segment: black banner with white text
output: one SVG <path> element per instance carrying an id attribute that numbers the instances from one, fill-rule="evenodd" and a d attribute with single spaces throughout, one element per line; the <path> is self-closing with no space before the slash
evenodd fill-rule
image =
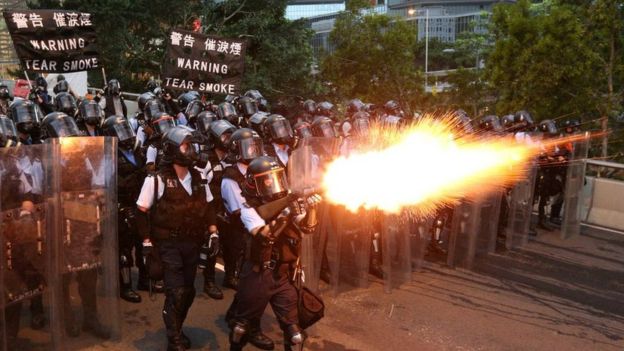
<path id="1" fill-rule="evenodd" d="M 246 45 L 245 40 L 219 37 L 201 34 L 183 30 L 174 29 L 170 33 L 162 71 L 162 87 L 180 90 L 195 90 L 202 93 L 227 94 L 236 94 L 239 90 L 244 71 L 244 61 Z"/>
<path id="2" fill-rule="evenodd" d="M 49 10 L 21 10 L 19 11 L 4 11 L 3 15 L 15 47 L 17 54 L 20 59 L 25 70 L 36 72 L 65 73 L 97 69 L 101 68 L 97 43 L 97 38 L 93 24 L 91 14 L 75 11 Z"/>

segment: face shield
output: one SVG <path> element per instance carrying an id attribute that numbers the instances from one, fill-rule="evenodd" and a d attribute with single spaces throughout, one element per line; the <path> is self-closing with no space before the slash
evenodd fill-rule
<path id="1" fill-rule="evenodd" d="M 28 102 L 29 103 L 21 103 L 11 108 L 11 114 L 14 121 L 19 131 L 27 134 L 31 132 L 35 127 L 39 125 L 39 114 L 36 105 Z"/>
<path id="2" fill-rule="evenodd" d="M 242 139 L 239 144 L 239 151 L 240 159 L 244 161 L 244 162 L 248 162 L 252 160 L 257 157 L 264 155 L 264 149 L 262 139 L 257 137 Z"/>
<path id="3" fill-rule="evenodd" d="M 66 113 L 67 114 L 71 116 L 73 116 L 76 110 L 76 103 L 74 98 L 70 95 L 66 93 L 65 94 L 59 95 L 56 98 L 56 103 L 57 111 Z"/>
<path id="4" fill-rule="evenodd" d="M 258 112 L 258 107 L 255 101 L 250 99 L 247 99 L 239 101 L 239 107 L 241 111 L 241 113 L 245 116 L 251 116 L 256 113 Z"/>
<path id="5" fill-rule="evenodd" d="M 115 80 L 113 80 L 109 82 L 108 91 L 111 95 L 120 95 L 121 91 L 120 85 L 119 81 Z"/>
<path id="6" fill-rule="evenodd" d="M 175 123 L 174 118 L 170 116 L 165 114 L 161 114 L 163 115 L 152 121 L 151 124 L 156 134 L 161 135 L 165 133 L 169 130 L 175 127 Z"/>
<path id="7" fill-rule="evenodd" d="M 197 116 L 204 110 L 203 105 L 200 101 L 196 100 L 194 100 L 189 103 L 186 108 L 185 113 L 185 114 L 189 120 L 190 121 L 194 121 Z"/>
<path id="8" fill-rule="evenodd" d="M 129 123 L 126 120 L 125 123 L 118 123 L 113 126 L 114 131 L 113 132 L 118 139 L 119 146 L 126 149 L 130 149 L 134 146 L 135 142 L 135 134 Z"/>
<path id="9" fill-rule="evenodd" d="M 2 138 L 0 147 L 7 147 L 15 145 L 19 139 L 16 128 L 12 120 L 4 116 L 0 118 L 0 133 Z"/>
<path id="10" fill-rule="evenodd" d="M 285 172 L 283 168 L 275 169 L 253 176 L 253 178 L 257 193 L 265 202 L 273 201 L 281 198 L 287 195 L 289 189 Z"/>
<path id="11" fill-rule="evenodd" d="M 274 120 L 269 127 L 269 131 L 272 139 L 276 142 L 280 144 L 291 144 L 293 137 L 293 132 L 289 122 L 284 119 Z"/>
<path id="12" fill-rule="evenodd" d="M 204 111 L 197 116 L 196 126 L 198 131 L 206 135 L 209 133 L 210 129 L 210 124 L 218 119 L 217 118 L 213 113 L 206 111 Z"/>
<path id="13" fill-rule="evenodd" d="M 80 134 L 79 130 L 74 119 L 68 116 L 63 116 L 65 117 L 56 118 L 50 121 L 47 126 L 46 130 L 48 134 L 48 137 L 54 138 L 69 137 L 79 136 Z"/>
<path id="14" fill-rule="evenodd" d="M 80 107 L 80 112 L 81 116 L 86 124 L 93 126 L 99 126 L 102 122 L 103 117 L 101 107 L 96 103 L 83 103 Z"/>
<path id="15" fill-rule="evenodd" d="M 143 110 L 144 114 L 144 118 L 147 120 L 150 120 L 154 118 L 158 113 L 162 113 L 165 112 L 165 109 L 161 102 L 155 99 L 146 102 L 145 106 Z"/>
<path id="16" fill-rule="evenodd" d="M 314 126 L 313 127 L 313 131 L 316 130 L 315 134 L 320 137 L 336 137 L 336 134 L 333 126 L 330 121 L 323 121 Z"/>
<path id="17" fill-rule="evenodd" d="M 309 125 L 307 124 L 302 124 L 298 126 L 296 126 L 296 130 L 295 128 L 298 137 L 304 139 L 310 138 L 313 136 Z"/>

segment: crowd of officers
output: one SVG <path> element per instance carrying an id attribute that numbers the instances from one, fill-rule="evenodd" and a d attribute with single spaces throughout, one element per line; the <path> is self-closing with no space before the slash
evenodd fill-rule
<path id="1" fill-rule="evenodd" d="M 294 111 L 283 111 L 278 103 L 271 114 L 268 101 L 255 89 L 238 96 L 228 96 L 219 105 L 191 90 L 175 98 L 152 80 L 138 99 L 138 112 L 129 117 L 119 82 L 113 78 L 94 99 L 79 99 L 61 75 L 54 89 L 55 97 L 48 96 L 46 79 L 37 77 L 30 98 L 10 102 L 7 86 L 0 86 L 0 141 L 3 147 L 37 144 L 49 138 L 77 136 L 110 136 L 118 138 L 118 228 L 120 297 L 135 304 L 142 301 L 132 283 L 130 269 L 135 265 L 139 270 L 137 290 L 166 294 L 163 311 L 169 350 L 186 350 L 191 342 L 181 328 L 195 296 L 194 280 L 198 266 L 203 269 L 204 292 L 216 300 L 224 296 L 215 279 L 216 256 L 222 256 L 225 273 L 221 287 L 238 291 L 225 317 L 229 326 L 231 349 L 240 350 L 247 342 L 266 350 L 274 349 L 274 342 L 261 331 L 260 320 L 266 306 L 270 304 L 283 331 L 285 350 L 303 342 L 305 333 L 297 324 L 297 292 L 292 278 L 297 269 L 302 236 L 314 232 L 317 222 L 316 210 L 320 195 L 293 197 L 286 178 L 289 157 L 303 140 L 314 137 L 339 139 L 344 146 L 351 137 L 366 136 L 372 123 L 399 129 L 417 121 L 419 115 L 407 116 L 395 100 L 378 107 L 355 99 L 348 101 L 342 114 L 331 102 L 302 101 Z M 513 134 L 518 142 L 532 143 L 535 131 L 545 138 L 557 137 L 559 133 L 554 122 L 548 119 L 536 125 L 526 111 L 501 117 L 488 116 L 472 121 L 464 111 L 456 111 L 455 117 L 466 133 L 493 135 Z M 544 209 L 550 198 L 563 192 L 565 165 L 571 151 L 565 147 L 545 151 L 540 160 L 540 177 L 536 190 L 539 200 L 539 226 L 549 231 L 559 219 L 563 197 L 559 196 L 552 206 L 548 222 Z M 382 278 L 380 234 L 371 236 L 370 273 Z M 443 252 L 439 228 L 433 225 L 429 252 Z M 576 133 L 581 125 L 575 121 L 565 121 L 564 133 Z M 39 326 L 46 321 L 36 310 L 32 325 Z M 321 278 L 330 280 L 325 259 Z M 91 330 L 105 338 L 96 324 Z"/>

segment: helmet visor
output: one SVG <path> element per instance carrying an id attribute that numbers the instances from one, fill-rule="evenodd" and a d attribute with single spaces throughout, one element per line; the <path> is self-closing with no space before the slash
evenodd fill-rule
<path id="1" fill-rule="evenodd" d="M 293 137 L 293 132 L 289 122 L 283 119 L 275 121 L 270 125 L 270 132 L 272 137 L 277 140 L 285 140 L 289 139 Z"/>
<path id="2" fill-rule="evenodd" d="M 27 104 L 22 104 L 12 109 L 12 115 L 14 120 L 16 124 L 27 123 L 38 123 L 38 114 L 36 108 L 34 104 L 29 103 Z"/>
<path id="3" fill-rule="evenodd" d="M 245 101 L 240 104 L 241 112 L 246 116 L 250 116 L 258 112 L 258 107 L 255 101 Z"/>
<path id="4" fill-rule="evenodd" d="M 18 136 L 16 128 L 13 122 L 9 119 L 5 117 L 1 118 L 0 119 L 0 130 L 5 134 L 7 138 L 15 140 L 19 139 L 18 138 Z"/>
<path id="5" fill-rule="evenodd" d="M 273 199 L 280 198 L 288 193 L 288 185 L 285 172 L 283 168 L 268 171 L 254 176 L 254 180 L 258 195 L 266 199 Z"/>
<path id="6" fill-rule="evenodd" d="M 203 111 L 203 107 L 200 101 L 192 101 L 187 107 L 185 112 L 186 116 L 190 119 L 193 119 L 197 117 L 197 115 Z"/>
<path id="7" fill-rule="evenodd" d="M 241 159 L 250 161 L 257 157 L 262 156 L 264 153 L 263 143 L 261 138 L 255 137 L 248 138 L 240 140 L 239 148 L 239 152 Z"/>
<path id="8" fill-rule="evenodd" d="M 80 134 L 79 130 L 73 118 L 69 117 L 65 117 L 63 118 L 58 118 L 51 121 L 49 125 L 48 130 L 52 133 L 51 137 L 69 137 L 81 135 Z"/>
<path id="9" fill-rule="evenodd" d="M 157 119 L 152 122 L 152 125 L 156 133 L 161 134 L 161 135 L 168 131 L 168 130 L 173 128 L 175 127 L 175 123 L 173 117 L 167 115 L 165 116 L 160 117 L 162 118 Z"/>

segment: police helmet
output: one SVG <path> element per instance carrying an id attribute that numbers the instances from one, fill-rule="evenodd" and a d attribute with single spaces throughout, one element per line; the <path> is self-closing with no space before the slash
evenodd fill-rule
<path id="1" fill-rule="evenodd" d="M 264 124 L 264 133 L 265 137 L 269 139 L 269 141 L 284 145 L 290 145 L 294 140 L 294 133 L 289 122 L 286 118 L 281 115 L 277 114 L 273 114 L 269 116 Z"/>
<path id="2" fill-rule="evenodd" d="M 43 131 L 45 132 L 48 138 L 72 137 L 76 136 L 80 136 L 80 132 L 74 119 L 74 118 L 62 112 L 54 112 L 49 114 L 44 117 L 41 123 Z"/>
<path id="3" fill-rule="evenodd" d="M 192 128 L 185 126 L 175 126 L 165 132 L 162 138 L 162 146 L 165 159 L 184 167 L 192 167 L 199 159 L 197 151 L 193 144 L 195 137 Z"/>
<path id="4" fill-rule="evenodd" d="M 288 195 L 289 191 L 289 187 L 285 170 L 277 161 L 275 158 L 267 156 L 260 156 L 252 160 L 249 164 L 245 178 L 245 191 L 260 198 L 264 202 L 271 202 L 282 198 Z"/>
<path id="5" fill-rule="evenodd" d="M 103 121 L 103 112 L 101 108 L 98 103 L 92 100 L 83 100 L 80 104 L 79 109 L 80 115 L 85 124 L 93 126 L 100 126 Z"/>
<path id="6" fill-rule="evenodd" d="M 259 135 L 254 130 L 247 128 L 241 128 L 233 133 L 228 143 L 228 149 L 230 156 L 233 160 L 247 164 L 257 157 L 264 155 L 264 149 L 263 142 Z"/>
<path id="7" fill-rule="evenodd" d="M 102 123 L 102 128 L 104 135 L 118 138 L 118 142 L 120 147 L 126 149 L 132 149 L 135 144 L 136 137 L 134 132 L 128 121 L 124 117 L 120 116 L 110 116 Z"/>

